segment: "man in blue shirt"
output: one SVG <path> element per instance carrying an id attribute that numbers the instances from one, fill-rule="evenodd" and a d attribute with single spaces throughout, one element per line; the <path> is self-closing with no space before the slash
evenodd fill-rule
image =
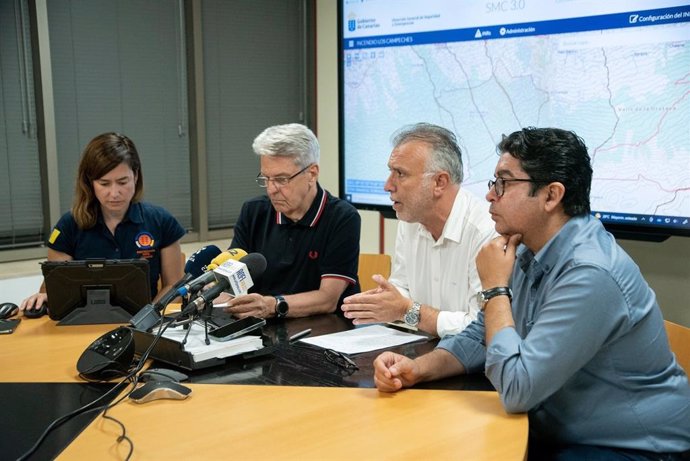
<path id="1" fill-rule="evenodd" d="M 483 290 L 479 297 L 482 313 L 463 333 L 442 340 L 436 350 L 415 360 L 388 352 L 374 360 L 376 387 L 389 392 L 421 382 L 460 373 L 486 372 L 508 412 L 529 412 L 530 429 L 529 459 L 573 460 L 578 459 L 681 459 L 690 448 L 690 388 L 687 377 L 670 351 L 661 313 L 654 295 L 635 264 L 597 220 L 590 216 L 589 196 L 592 173 L 589 156 L 583 141 L 572 132 L 556 129 L 525 128 L 504 138 L 498 146 L 501 155 L 487 197 L 499 237 L 484 246 L 476 259 Z"/>

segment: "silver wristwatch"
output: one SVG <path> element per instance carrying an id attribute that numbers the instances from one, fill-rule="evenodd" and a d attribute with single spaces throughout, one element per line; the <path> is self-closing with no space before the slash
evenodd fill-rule
<path id="1" fill-rule="evenodd" d="M 421 304 L 417 302 L 413 301 L 412 305 L 406 312 L 403 318 L 404 322 L 408 325 L 416 328 L 418 326 L 420 319 L 420 314 Z"/>

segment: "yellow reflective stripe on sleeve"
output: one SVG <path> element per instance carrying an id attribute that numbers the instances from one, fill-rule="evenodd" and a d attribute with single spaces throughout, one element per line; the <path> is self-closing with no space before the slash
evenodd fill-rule
<path id="1" fill-rule="evenodd" d="M 54 243 L 60 234 L 60 232 L 56 227 L 51 234 L 49 238 L 49 243 L 52 244 Z"/>

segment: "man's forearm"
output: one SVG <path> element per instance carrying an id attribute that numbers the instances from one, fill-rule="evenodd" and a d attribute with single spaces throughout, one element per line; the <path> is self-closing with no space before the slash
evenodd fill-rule
<path id="1" fill-rule="evenodd" d="M 502 329 L 508 327 L 514 327 L 515 325 L 512 313 L 510 299 L 506 296 L 496 296 L 488 301 L 484 311 L 484 321 L 486 336 L 486 346 L 488 347 L 496 333 Z"/>
<path id="2" fill-rule="evenodd" d="M 418 366 L 419 374 L 417 382 L 423 382 L 436 380 L 465 373 L 465 368 L 451 353 L 444 349 L 438 348 L 429 353 L 414 359 Z"/>

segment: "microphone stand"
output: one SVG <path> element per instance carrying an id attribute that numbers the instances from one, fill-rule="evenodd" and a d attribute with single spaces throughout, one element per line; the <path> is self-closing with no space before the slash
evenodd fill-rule
<path id="1" fill-rule="evenodd" d="M 205 345 L 210 345 L 210 341 L 208 333 L 209 331 L 209 319 L 212 314 L 213 304 L 213 300 L 208 300 L 205 304 L 204 308 L 200 316 L 204 319 L 205 341 Z"/>
<path id="2" fill-rule="evenodd" d="M 192 312 L 188 314 L 189 320 L 183 323 L 183 329 L 187 329 L 185 335 L 181 342 L 183 346 L 187 344 L 187 339 L 191 331 L 191 324 L 194 318 L 194 313 Z M 187 306 L 189 300 L 189 296 L 184 296 L 182 301 L 180 314 L 184 311 Z"/>

